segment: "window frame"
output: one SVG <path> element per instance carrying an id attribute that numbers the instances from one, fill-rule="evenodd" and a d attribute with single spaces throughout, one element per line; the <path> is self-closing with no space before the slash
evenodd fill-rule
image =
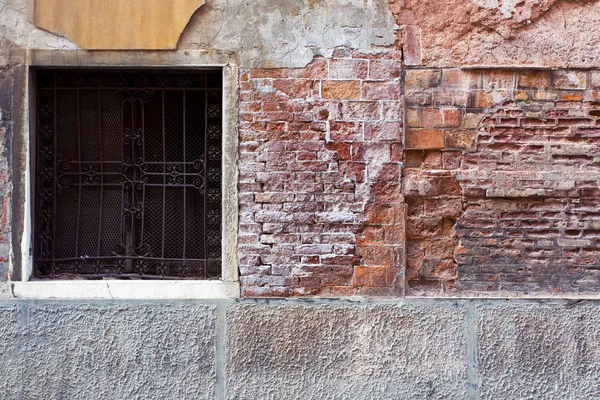
<path id="1" fill-rule="evenodd" d="M 238 218 L 238 129 L 238 67 L 234 53 L 196 50 L 174 51 L 126 51 L 46 50 L 28 50 L 25 57 L 26 63 L 15 68 L 13 115 L 19 116 L 14 125 L 11 152 L 13 177 L 11 228 L 10 283 L 13 296 L 18 298 L 107 299 L 159 299 L 232 298 L 239 297 L 240 291 L 237 252 Z M 222 271 L 221 280 L 58 280 L 30 281 L 33 271 L 33 250 L 34 174 L 33 167 L 35 135 L 36 68 L 88 68 L 92 69 L 119 68 L 158 70 L 184 70 L 221 69 L 223 82 L 223 102 L 222 209 Z"/>

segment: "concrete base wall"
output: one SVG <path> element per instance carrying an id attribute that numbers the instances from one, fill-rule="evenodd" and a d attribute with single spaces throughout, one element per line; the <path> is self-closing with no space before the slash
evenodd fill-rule
<path id="1" fill-rule="evenodd" d="M 600 302 L 472 300 L 408 300 L 394 302 L 306 301 L 269 300 L 157 302 L 41 302 L 8 300 L 0 302 L 0 399 L 390 399 L 587 399 L 600 398 Z"/>

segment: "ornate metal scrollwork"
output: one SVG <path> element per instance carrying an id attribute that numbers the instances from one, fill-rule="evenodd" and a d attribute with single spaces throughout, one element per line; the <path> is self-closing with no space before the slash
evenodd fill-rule
<path id="1" fill-rule="evenodd" d="M 220 256 L 222 111 L 221 103 L 220 74 L 168 72 L 91 71 L 45 70 L 40 72 L 43 84 L 38 93 L 38 124 L 36 142 L 36 185 L 35 272 L 38 277 L 115 277 L 158 276 L 166 278 L 209 278 L 218 276 Z"/>

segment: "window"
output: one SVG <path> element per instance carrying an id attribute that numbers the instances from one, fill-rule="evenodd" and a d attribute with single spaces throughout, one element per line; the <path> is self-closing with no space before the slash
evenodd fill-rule
<path id="1" fill-rule="evenodd" d="M 221 277 L 222 155 L 222 71 L 92 70 L 38 69 L 37 77 L 35 142 L 32 146 L 34 190 L 33 272 L 35 279 L 104 278 L 213 279 Z"/>

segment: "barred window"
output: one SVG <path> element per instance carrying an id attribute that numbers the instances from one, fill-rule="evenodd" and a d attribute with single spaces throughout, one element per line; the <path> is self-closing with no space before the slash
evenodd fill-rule
<path id="1" fill-rule="evenodd" d="M 221 71 L 90 70 L 40 69 L 37 73 L 36 130 L 33 161 L 35 174 L 34 273 L 36 279 L 108 278 L 195 279 L 215 279 L 221 277 L 222 83 Z"/>

